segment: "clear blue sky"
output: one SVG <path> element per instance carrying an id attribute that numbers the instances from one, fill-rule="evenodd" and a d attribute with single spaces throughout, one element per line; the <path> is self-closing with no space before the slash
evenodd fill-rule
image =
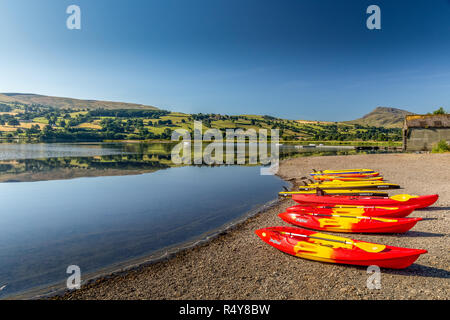
<path id="1" fill-rule="evenodd" d="M 293 119 L 330 120 L 346 120 L 359 117 L 378 106 L 403 108 L 417 113 L 428 112 L 441 106 L 450 110 L 450 0 L 421 1 L 309 0 L 276 1 L 252 0 L 176 0 L 140 1 L 80 0 L 0 0 L 0 92 L 24 92 L 89 99 L 101 99 L 148 104 L 175 111 L 236 114 L 266 114 Z M 82 30 L 76 31 L 66 29 L 66 7 L 71 4 L 80 5 L 82 12 Z M 366 27 L 366 7 L 375 3 L 381 7 L 382 30 L 369 31 Z"/>

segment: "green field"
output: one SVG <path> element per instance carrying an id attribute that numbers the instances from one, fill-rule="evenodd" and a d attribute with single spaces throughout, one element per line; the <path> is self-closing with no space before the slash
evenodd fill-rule
<path id="1" fill-rule="evenodd" d="M 259 130 L 264 129 L 268 130 L 270 138 L 270 129 L 279 129 L 280 141 L 301 143 L 318 142 L 332 142 L 336 144 L 352 144 L 359 143 L 391 145 L 395 145 L 401 141 L 401 130 L 397 128 L 390 128 L 367 126 L 358 124 L 292 120 L 276 118 L 271 116 L 251 115 L 191 114 L 187 114 L 156 109 L 91 109 L 59 108 L 38 104 L 24 104 L 16 101 L 0 104 L 0 138 L 7 139 L 15 138 L 26 139 L 34 141 L 92 141 L 115 140 L 170 140 L 172 133 L 175 129 L 187 129 L 193 138 L 194 131 L 194 121 L 201 121 L 203 126 L 203 133 L 209 129 L 219 129 L 224 135 L 227 129 Z"/>

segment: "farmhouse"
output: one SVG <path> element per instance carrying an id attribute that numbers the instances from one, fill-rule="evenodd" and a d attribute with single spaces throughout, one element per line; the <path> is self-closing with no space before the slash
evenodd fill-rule
<path id="1" fill-rule="evenodd" d="M 403 151 L 430 151 L 434 144 L 438 143 L 441 140 L 445 140 L 450 143 L 450 114 L 443 114 L 439 115 L 409 115 L 405 117 L 403 129 Z"/>

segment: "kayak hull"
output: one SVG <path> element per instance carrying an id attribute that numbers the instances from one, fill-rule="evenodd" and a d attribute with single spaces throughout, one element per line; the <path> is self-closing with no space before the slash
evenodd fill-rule
<path id="1" fill-rule="evenodd" d="M 284 221 L 290 224 L 311 229 L 325 231 L 351 233 L 405 233 L 415 226 L 417 222 L 422 220 L 422 218 L 379 218 L 343 216 L 322 215 L 302 213 L 283 212 L 278 215 Z"/>
<path id="2" fill-rule="evenodd" d="M 383 181 L 383 177 L 381 176 L 371 177 L 373 176 L 357 177 L 356 177 L 336 176 L 332 175 L 319 175 L 321 176 L 316 176 L 312 177 L 316 180 L 323 181 L 332 181 L 336 180 L 341 181 Z"/>
<path id="3" fill-rule="evenodd" d="M 396 184 L 385 183 L 375 184 L 368 183 L 366 184 L 354 184 L 350 182 L 346 183 L 344 182 L 341 184 L 317 184 L 302 186 L 299 187 L 299 190 L 309 191 L 311 190 L 315 190 L 319 188 L 325 191 L 329 190 L 338 189 L 354 189 L 352 190 L 361 189 L 400 189 L 400 186 Z"/>
<path id="4" fill-rule="evenodd" d="M 341 196 L 327 195 L 323 196 L 311 195 L 293 195 L 292 199 L 300 204 L 337 205 L 371 206 L 389 206 L 393 207 L 402 206 L 413 206 L 417 209 L 428 207 L 436 202 L 438 198 L 437 194 L 433 195 L 429 195 L 413 197 L 403 201 L 396 200 L 392 197 L 362 196 Z"/>
<path id="5" fill-rule="evenodd" d="M 287 208 L 285 212 L 304 213 L 329 214 L 351 215 L 355 215 L 369 217 L 382 217 L 403 218 L 407 216 L 413 212 L 416 207 L 412 206 L 386 207 L 364 206 L 357 206 L 353 207 L 349 206 L 329 205 L 331 206 L 323 205 L 296 205 Z"/>
<path id="6" fill-rule="evenodd" d="M 281 251 L 294 256 L 306 259 L 330 263 L 367 266 L 374 265 L 384 268 L 401 269 L 408 267 L 417 260 L 420 255 L 426 253 L 426 250 L 404 248 L 391 246 L 387 246 L 380 252 L 369 252 L 359 248 L 354 244 L 363 244 L 377 246 L 381 245 L 351 239 L 321 234 L 316 232 L 300 228 L 290 227 L 271 227 L 257 230 L 255 232 L 263 241 Z M 327 241 L 310 238 L 318 235 L 322 237 L 326 237 L 330 239 L 348 240 L 353 242 L 353 244 L 342 244 L 335 241 Z M 307 237 L 295 236 L 300 234 Z"/>
<path id="7" fill-rule="evenodd" d="M 346 170 L 328 170 L 316 171 L 309 174 L 314 177 L 317 176 L 331 175 L 334 176 L 355 177 L 375 177 L 379 175 L 379 174 L 380 173 L 370 169 L 350 169 Z"/>
<path id="8" fill-rule="evenodd" d="M 389 195 L 387 192 L 376 190 L 367 190 L 359 189 L 361 190 L 341 189 L 329 189 L 325 191 L 325 194 L 332 195 L 348 195 L 371 196 L 379 196 L 386 197 Z M 295 194 L 311 194 L 316 195 L 317 191 L 315 190 L 310 190 L 308 191 L 285 191 L 279 192 L 279 196 L 288 197 L 289 197 Z"/>

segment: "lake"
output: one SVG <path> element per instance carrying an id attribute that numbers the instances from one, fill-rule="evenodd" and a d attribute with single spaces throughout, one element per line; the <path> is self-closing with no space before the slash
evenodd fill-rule
<path id="1" fill-rule="evenodd" d="M 166 155 L 171 146 L 128 144 L 56 144 L 22 145 L 0 144 L 0 182 L 0 228 L 0 288 L 5 286 L 0 292 L 0 297 L 18 294 L 34 288 L 52 285 L 63 287 L 68 276 L 65 271 L 70 264 L 79 266 L 83 275 L 109 270 L 143 258 L 183 244 L 207 237 L 277 197 L 277 193 L 287 184 L 276 176 L 261 176 L 259 166 L 194 166 L 172 167 Z"/>
<path id="2" fill-rule="evenodd" d="M 76 265 L 80 267 L 83 279 L 142 261 L 151 256 L 155 257 L 210 236 L 250 214 L 266 203 L 277 198 L 277 193 L 288 184 L 275 176 L 260 176 L 260 166 L 238 165 L 206 166 L 175 166 L 171 160 L 172 143 L 58 143 L 22 144 L 0 143 L 0 299 L 52 285 L 62 289 L 68 276 L 66 272 L 68 265 Z M 324 146 L 311 149 L 292 145 L 280 145 L 280 158 L 317 155 L 356 154 L 351 147 Z"/>

